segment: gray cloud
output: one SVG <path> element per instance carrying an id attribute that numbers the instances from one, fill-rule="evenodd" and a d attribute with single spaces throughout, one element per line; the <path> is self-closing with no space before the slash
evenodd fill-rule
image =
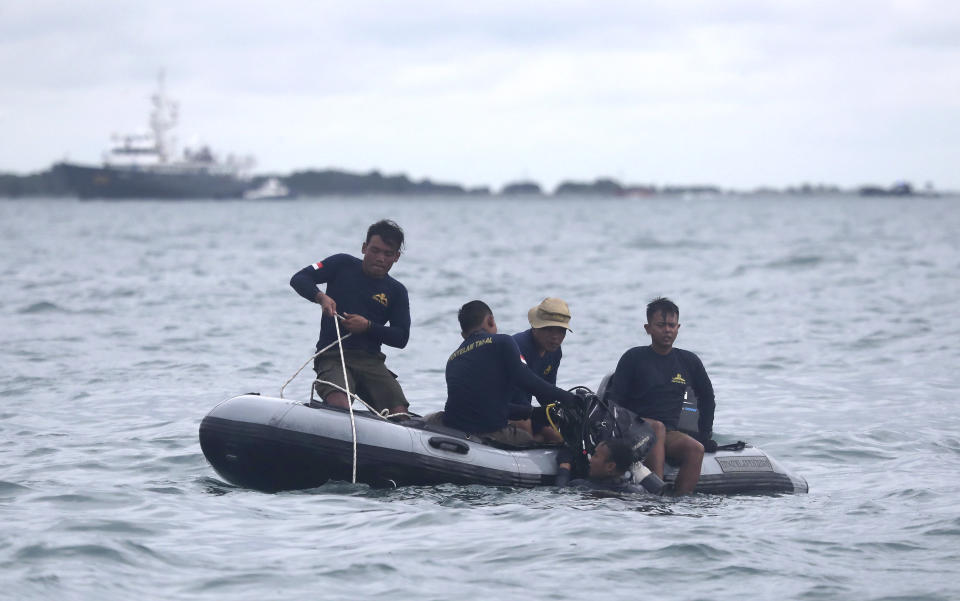
<path id="1" fill-rule="evenodd" d="M 785 184 L 820 178 L 847 185 L 907 177 L 960 188 L 951 157 L 957 157 L 960 19 L 950 3 L 802 2 L 551 2 L 466 4 L 438 2 L 176 2 L 172 3 L 38 2 L 3 7 L 0 17 L 0 132 L 4 140 L 32 138 L 30 144 L 0 146 L 0 170 L 41 169 L 65 153 L 77 159 L 96 160 L 110 131 L 144 124 L 147 98 L 158 70 L 166 68 L 172 94 L 183 103 L 182 139 L 195 133 L 232 151 L 256 153 L 263 168 L 283 170 L 306 166 L 396 170 L 471 183 L 498 184 L 526 173 L 549 184 L 562 177 L 618 176 L 632 181 L 713 181 L 722 185 Z"/>

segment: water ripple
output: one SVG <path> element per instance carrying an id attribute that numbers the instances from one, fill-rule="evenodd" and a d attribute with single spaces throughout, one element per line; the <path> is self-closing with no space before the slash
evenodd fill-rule
<path id="1" fill-rule="evenodd" d="M 130 565 L 132 562 L 127 558 L 126 554 L 107 545 L 95 544 L 63 545 L 59 546 L 42 544 L 33 544 L 21 548 L 13 555 L 17 560 L 26 562 L 46 560 L 60 560 L 66 558 L 79 558 L 85 561 L 102 560 Z"/>
<path id="2" fill-rule="evenodd" d="M 18 309 L 16 312 L 20 314 L 30 314 L 53 313 L 67 313 L 67 310 L 54 303 L 45 301 L 39 301 Z"/>

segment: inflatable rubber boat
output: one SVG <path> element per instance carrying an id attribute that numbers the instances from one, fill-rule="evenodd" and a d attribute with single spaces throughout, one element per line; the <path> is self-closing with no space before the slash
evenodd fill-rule
<path id="1" fill-rule="evenodd" d="M 553 485 L 557 471 L 556 458 L 559 449 L 555 446 L 526 449 L 497 448 L 475 436 L 415 417 L 398 422 L 389 421 L 368 411 L 354 411 L 352 423 L 349 410 L 248 393 L 222 402 L 203 419 L 198 432 L 204 455 L 221 478 L 235 485 L 267 492 L 318 487 L 329 480 L 351 481 L 356 468 L 356 481 L 376 487 L 390 487 L 447 483 L 529 487 Z M 740 442 L 705 454 L 696 492 L 710 494 L 807 493 L 807 481 L 789 472 L 759 448 Z M 663 479 L 669 484 L 675 479 L 676 469 L 668 464 Z M 356 434 L 356 454 L 354 450 L 354 425 Z"/>

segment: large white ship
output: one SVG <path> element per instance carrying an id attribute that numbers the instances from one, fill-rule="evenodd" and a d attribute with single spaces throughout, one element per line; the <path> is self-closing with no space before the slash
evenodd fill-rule
<path id="1" fill-rule="evenodd" d="M 53 167 L 63 178 L 68 188 L 81 198 L 144 199 L 240 198 L 250 186 L 249 173 L 253 166 L 253 159 L 229 156 L 220 161 L 208 147 L 186 148 L 178 154 L 172 132 L 178 121 L 178 104 L 166 96 L 163 73 L 160 74 L 157 92 L 151 96 L 152 108 L 149 121 L 149 131 L 133 134 L 113 135 L 109 150 L 104 154 L 102 166 L 90 166 L 61 162 Z"/>

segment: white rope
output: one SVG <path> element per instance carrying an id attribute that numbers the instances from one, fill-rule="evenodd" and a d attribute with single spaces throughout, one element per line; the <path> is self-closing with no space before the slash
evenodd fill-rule
<path id="1" fill-rule="evenodd" d="M 344 380 L 344 386 L 347 397 L 351 425 L 352 437 L 352 448 L 353 452 L 352 461 L 352 476 L 351 483 L 356 484 L 357 460 L 357 440 L 355 420 L 352 405 L 351 394 L 349 390 L 349 382 L 346 369 L 344 353 L 342 343 L 339 347 Z M 337 337 L 340 340 L 339 322 L 336 314 L 334 321 Z"/>
<path id="2" fill-rule="evenodd" d="M 280 398 L 283 399 L 283 392 L 287 385 L 291 383 L 308 364 L 321 354 L 333 347 L 333 346 L 350 337 L 352 333 L 347 333 L 345 337 L 339 338 L 313 355 L 286 381 L 280 389 Z"/>
<path id="3" fill-rule="evenodd" d="M 326 384 L 346 394 L 350 416 L 352 437 L 352 476 L 351 483 L 356 484 L 357 462 L 357 443 L 356 426 L 352 404 L 353 399 L 360 401 L 373 414 L 385 421 L 389 421 L 388 416 L 405 416 L 410 417 L 410 413 L 389 413 L 389 408 L 378 411 L 360 397 L 349 390 L 343 347 L 340 343 L 351 336 L 349 332 L 344 336 L 340 335 L 339 323 L 338 319 L 343 319 L 340 315 L 336 315 L 334 322 L 337 336 L 336 340 L 311 356 L 280 388 L 280 396 L 282 400 L 285 387 L 290 384 L 311 361 L 334 346 L 338 344 L 344 378 L 344 384 L 346 388 L 334 383 L 317 379 L 311 385 L 311 399 L 312 401 L 316 383 Z"/>
<path id="4" fill-rule="evenodd" d="M 368 403 L 355 393 L 349 392 L 349 394 L 352 399 L 358 401 L 366 407 L 369 411 L 369 412 L 385 421 L 390 421 L 388 417 L 399 416 L 404 416 L 411 417 L 409 413 L 400 412 L 396 413 L 390 413 L 389 407 L 379 411 L 374 407 Z M 314 383 L 324 384 L 348 394 L 348 391 L 336 383 L 318 379 Z"/>

